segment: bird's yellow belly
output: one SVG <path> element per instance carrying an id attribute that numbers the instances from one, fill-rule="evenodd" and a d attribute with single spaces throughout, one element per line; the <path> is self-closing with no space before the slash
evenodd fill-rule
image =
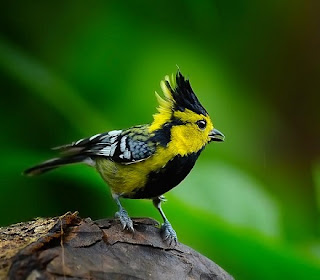
<path id="1" fill-rule="evenodd" d="M 139 166 L 135 166 L 133 169 L 130 165 L 125 165 L 117 163 L 107 159 L 97 159 L 96 161 L 97 165 L 97 169 L 103 179 L 107 182 L 111 189 L 113 193 L 121 195 L 123 194 L 127 194 L 131 193 L 134 189 L 145 186 L 146 180 L 146 173 L 143 169 L 137 168 Z M 136 164 L 141 164 L 140 162 Z"/>
<path id="2" fill-rule="evenodd" d="M 172 157 L 172 155 L 168 149 L 159 149 L 156 154 L 147 159 L 143 161 L 130 164 L 121 164 L 110 160 L 105 158 L 96 158 L 96 167 L 103 179 L 107 182 L 111 189 L 113 193 L 120 195 L 126 196 L 130 197 L 133 193 L 140 189 L 144 188 L 147 182 L 148 178 L 148 174 L 153 171 L 161 169 Z"/>

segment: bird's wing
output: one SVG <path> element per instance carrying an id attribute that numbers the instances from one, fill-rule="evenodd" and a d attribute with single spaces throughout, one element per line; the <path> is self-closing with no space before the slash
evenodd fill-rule
<path id="1" fill-rule="evenodd" d="M 59 150 L 63 156 L 82 154 L 82 155 L 86 154 L 90 157 L 105 157 L 113 160 L 113 161 L 125 164 L 129 164 L 145 160 L 151 156 L 155 151 L 157 144 L 150 140 L 150 136 L 147 132 L 147 127 L 142 125 L 140 126 L 136 126 L 126 130 L 115 130 L 100 134 L 95 135 L 88 138 L 78 140 L 70 144 L 54 148 L 55 150 Z"/>

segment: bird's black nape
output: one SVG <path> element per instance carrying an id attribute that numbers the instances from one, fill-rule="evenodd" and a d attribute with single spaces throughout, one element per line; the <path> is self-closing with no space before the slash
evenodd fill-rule
<path id="1" fill-rule="evenodd" d="M 173 98 L 175 101 L 175 109 L 181 111 L 185 111 L 183 110 L 188 109 L 196 113 L 200 114 L 207 115 L 207 111 L 205 109 L 201 104 L 192 89 L 189 80 L 184 77 L 178 69 L 176 76 L 176 87 L 172 90 L 172 94 Z"/>

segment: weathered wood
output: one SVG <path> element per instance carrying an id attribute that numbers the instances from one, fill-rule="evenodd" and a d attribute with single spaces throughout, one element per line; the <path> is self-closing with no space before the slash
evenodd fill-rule
<path id="1" fill-rule="evenodd" d="M 211 279 L 228 280 L 233 278 L 212 261 L 190 248 L 180 243 L 174 246 L 167 245 L 161 239 L 157 222 L 147 218 L 139 218 L 133 219 L 135 230 L 134 234 L 122 230 L 119 221 L 112 219 L 106 219 L 93 221 L 89 218 L 83 220 L 75 213 L 68 213 L 60 217 L 46 219 L 40 218 L 30 222 L 17 224 L 4 228 L 0 228 L 0 279 L 80 279 Z"/>

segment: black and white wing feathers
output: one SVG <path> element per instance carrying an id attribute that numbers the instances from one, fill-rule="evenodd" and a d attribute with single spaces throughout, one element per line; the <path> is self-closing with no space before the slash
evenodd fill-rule
<path id="1" fill-rule="evenodd" d="M 59 150 L 63 156 L 82 155 L 86 155 L 93 159 L 97 157 L 105 157 L 119 163 L 129 164 L 145 160 L 155 152 L 156 147 L 156 143 L 154 143 L 148 135 L 146 126 L 137 126 L 126 130 L 115 130 L 101 134 L 97 134 L 88 138 L 78 140 L 70 144 L 54 148 L 55 150 Z"/>

